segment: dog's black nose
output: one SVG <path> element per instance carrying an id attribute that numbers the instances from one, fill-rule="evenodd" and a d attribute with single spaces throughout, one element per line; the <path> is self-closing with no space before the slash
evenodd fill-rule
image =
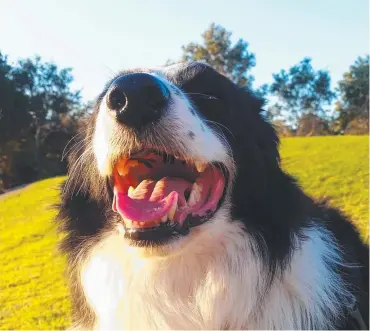
<path id="1" fill-rule="evenodd" d="M 107 95 L 107 106 L 115 115 L 118 121 L 134 129 L 140 129 L 148 124 L 153 123 L 159 120 L 167 106 L 170 93 L 166 86 L 159 79 L 152 75 L 144 73 L 136 73 L 123 76 L 114 81 Z"/>

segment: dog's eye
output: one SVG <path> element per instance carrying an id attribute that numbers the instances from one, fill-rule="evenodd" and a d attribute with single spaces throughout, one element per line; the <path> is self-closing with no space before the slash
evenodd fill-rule
<path id="1" fill-rule="evenodd" d="M 193 99 L 197 100 L 201 99 L 202 100 L 218 100 L 220 99 L 216 96 L 212 94 L 208 93 L 187 93 L 188 96 Z"/>
<path id="2" fill-rule="evenodd" d="M 204 92 L 206 93 L 187 93 L 188 97 L 195 105 L 200 113 L 204 116 L 209 119 L 215 119 L 225 113 L 227 107 L 224 101 L 219 96 L 214 93 L 210 93 Z"/>

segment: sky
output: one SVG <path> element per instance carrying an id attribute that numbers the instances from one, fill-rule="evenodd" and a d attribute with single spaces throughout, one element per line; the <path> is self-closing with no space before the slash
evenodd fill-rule
<path id="1" fill-rule="evenodd" d="M 311 57 L 314 69 L 329 69 L 334 87 L 358 56 L 362 56 L 369 52 L 369 5 L 367 0 L 166 0 L 0 0 L 0 51 L 9 56 L 10 62 L 38 54 L 46 61 L 53 61 L 61 67 L 72 67 L 75 80 L 72 88 L 81 89 L 85 101 L 93 99 L 98 95 L 108 80 L 122 69 L 162 65 L 169 59 L 178 60 L 181 56 L 181 46 L 191 42 L 201 42 L 201 33 L 213 22 L 221 25 L 233 33 L 232 38 L 234 42 L 241 37 L 248 42 L 250 49 L 256 56 L 257 66 L 251 71 L 255 78 L 254 87 L 271 82 L 272 74 L 287 69 L 307 56 Z"/>

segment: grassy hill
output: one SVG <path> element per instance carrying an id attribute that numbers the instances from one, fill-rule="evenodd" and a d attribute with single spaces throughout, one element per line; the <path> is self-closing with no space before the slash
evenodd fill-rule
<path id="1" fill-rule="evenodd" d="M 59 239 L 52 221 L 55 211 L 50 209 L 50 205 L 58 201 L 58 194 L 55 189 L 64 178 L 55 178 L 34 183 L 21 190 L 0 198 L 0 329 L 61 329 L 69 326 L 69 301 L 62 273 L 64 260 L 56 250 L 56 243 Z M 353 219 L 365 240 L 369 239 L 368 218 L 368 168 L 369 152 L 368 137 L 358 137 L 346 136 L 339 137 L 290 138 L 283 140 L 281 150 L 284 168 L 299 179 L 300 183 L 308 194 L 318 197 L 332 197 L 332 203 Z"/>

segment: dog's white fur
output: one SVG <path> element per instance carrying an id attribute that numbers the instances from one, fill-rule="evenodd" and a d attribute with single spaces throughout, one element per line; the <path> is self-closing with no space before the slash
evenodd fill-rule
<path id="1" fill-rule="evenodd" d="M 190 235 L 152 253 L 149 249 L 130 247 L 119 228 L 107 233 L 80 266 L 80 278 L 88 303 L 96 313 L 97 319 L 95 328 L 100 329 L 306 329 L 314 328 L 325 329 L 332 327 L 331 317 L 341 314 L 340 307 L 351 298 L 341 279 L 333 269 L 341 263 L 341 254 L 329 231 L 315 227 L 305 230 L 304 236 L 295 237 L 295 247 L 288 267 L 269 281 L 267 268 L 255 242 L 242 227 L 242 223 L 229 219 L 231 179 L 226 200 L 211 221 L 191 230 Z M 223 138 L 209 128 L 204 120 L 190 113 L 191 106 L 182 95 L 176 94 L 168 115 L 161 119 L 159 136 L 164 142 L 168 139 L 176 140 L 179 153 L 192 159 L 206 162 L 219 161 L 225 164 L 232 178 L 235 171 L 231 154 Z M 96 122 L 93 147 L 99 169 L 103 176 L 111 175 L 111 166 L 119 151 L 129 148 L 129 144 L 118 130 L 114 120 L 108 114 L 103 101 Z M 195 133 L 192 141 L 189 137 L 188 131 Z M 162 249 L 165 254 L 157 254 Z M 170 89 L 175 88 L 167 82 Z"/>
<path id="2" fill-rule="evenodd" d="M 280 277 L 276 277 L 267 292 L 267 273 L 252 238 L 242 229 L 240 222 L 230 222 L 225 207 L 216 213 L 213 223 L 205 224 L 192 232 L 183 247 L 175 255 L 151 257 L 142 256 L 139 248 L 129 247 L 119 231 L 111 233 L 95 247 L 81 269 L 81 280 L 88 301 L 98 317 L 96 329 L 246 329 L 326 329 L 332 327 L 330 318 L 341 313 L 339 307 L 350 298 L 341 280 L 332 268 L 341 263 L 339 252 L 331 236 L 326 230 L 314 228 L 306 231 L 307 240 L 296 244 L 300 247 L 294 252 L 290 267 L 284 271 Z"/>

